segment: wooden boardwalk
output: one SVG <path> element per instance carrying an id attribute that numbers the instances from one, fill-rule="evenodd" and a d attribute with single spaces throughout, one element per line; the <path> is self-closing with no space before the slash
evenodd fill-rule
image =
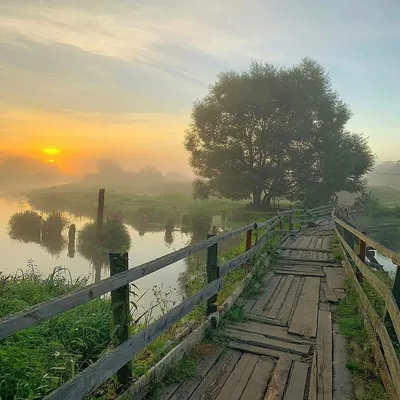
<path id="1" fill-rule="evenodd" d="M 203 357 L 198 365 L 196 377 L 181 384 L 174 384 L 166 388 L 160 398 L 167 400 L 222 400 L 226 399 L 257 400 L 342 400 L 351 398 L 350 378 L 346 366 L 347 360 L 344 340 L 339 336 L 337 326 L 333 325 L 331 311 L 332 305 L 345 295 L 344 286 L 345 273 L 342 267 L 334 260 L 331 250 L 332 222 L 328 220 L 317 221 L 318 227 L 304 229 L 300 233 L 288 238 L 280 247 L 278 264 L 274 270 L 265 277 L 265 286 L 261 295 L 242 303 L 250 321 L 239 323 L 231 323 L 222 327 L 222 333 L 228 340 L 228 348 L 220 352 L 209 354 Z"/>

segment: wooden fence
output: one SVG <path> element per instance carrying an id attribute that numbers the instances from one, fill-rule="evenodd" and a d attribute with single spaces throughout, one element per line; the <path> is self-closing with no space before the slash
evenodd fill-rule
<path id="1" fill-rule="evenodd" d="M 281 233 L 287 224 L 292 231 L 294 222 L 302 224 L 307 221 L 332 213 L 332 204 L 310 210 L 290 210 L 282 212 L 265 222 L 251 224 L 217 236 L 210 235 L 207 239 L 128 270 L 128 254 L 110 253 L 110 277 L 72 292 L 18 313 L 0 319 L 0 341 L 23 330 L 37 325 L 49 319 L 110 292 L 113 303 L 113 323 L 118 326 L 116 337 L 118 342 L 116 347 L 45 398 L 54 400 L 81 399 L 104 383 L 107 379 L 116 374 L 120 382 L 125 383 L 130 379 L 130 371 L 127 366 L 134 356 L 204 301 L 207 301 L 207 313 L 210 314 L 216 310 L 215 302 L 222 285 L 222 278 L 236 268 L 244 265 L 252 259 L 265 245 L 278 226 Z M 198 252 L 207 249 L 207 270 L 208 284 L 193 296 L 188 298 L 138 333 L 129 337 L 127 326 L 129 322 L 126 314 L 129 310 L 129 284 L 139 279 Z M 246 249 L 244 253 L 218 266 L 218 242 L 246 233 Z M 252 246 L 253 231 L 257 232 L 256 244 Z"/>
<path id="2" fill-rule="evenodd" d="M 391 290 L 377 275 L 371 267 L 366 264 L 366 245 L 370 246 L 391 259 L 394 264 L 400 266 L 400 255 L 383 246 L 344 220 L 343 216 L 337 216 L 333 213 L 333 218 L 335 225 L 335 230 L 340 242 L 343 251 L 346 256 L 343 265 L 347 274 L 352 281 L 360 299 L 361 307 L 364 313 L 366 325 L 373 338 L 374 356 L 381 373 L 382 380 L 391 399 L 400 399 L 400 363 L 395 349 L 400 343 L 400 267 L 397 268 L 393 286 Z M 385 312 L 381 315 L 374 309 L 370 300 L 365 293 L 362 287 L 362 283 L 364 279 L 374 288 L 376 292 L 385 302 Z M 391 338 L 386 327 L 390 320 L 397 338 Z"/>

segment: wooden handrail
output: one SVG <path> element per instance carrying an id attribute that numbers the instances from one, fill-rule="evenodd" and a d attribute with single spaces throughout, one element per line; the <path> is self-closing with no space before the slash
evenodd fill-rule
<path id="1" fill-rule="evenodd" d="M 335 216 L 333 217 L 333 221 L 340 225 L 355 236 L 374 248 L 384 255 L 392 260 L 395 265 L 400 265 L 400 254 L 387 248 L 374 240 L 368 236 L 359 231 L 340 219 Z"/>
<path id="2" fill-rule="evenodd" d="M 37 305 L 21 312 L 0 319 L 0 341 L 18 332 L 39 324 L 53 317 L 115 290 L 128 285 L 138 279 L 150 274 L 200 251 L 207 249 L 221 241 L 252 230 L 265 229 L 255 246 L 231 260 L 226 262 L 218 267 L 219 272 L 218 278 L 210 282 L 201 290 L 174 308 L 140 332 L 124 341 L 118 346 L 78 374 L 64 385 L 48 395 L 44 399 L 80 399 L 98 387 L 132 359 L 137 354 L 156 338 L 166 331 L 182 318 L 192 311 L 203 301 L 219 293 L 222 283 L 222 277 L 238 267 L 244 264 L 257 254 L 263 247 L 276 226 L 284 219 L 300 211 L 295 209 L 284 215 L 278 215 L 264 222 L 250 224 L 221 235 L 214 236 L 193 245 L 189 246 L 112 276 L 78 290 Z"/>

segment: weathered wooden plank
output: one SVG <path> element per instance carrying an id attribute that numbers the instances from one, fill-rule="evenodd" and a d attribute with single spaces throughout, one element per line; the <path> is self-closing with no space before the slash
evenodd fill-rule
<path id="1" fill-rule="evenodd" d="M 271 307 L 269 311 L 265 313 L 262 315 L 268 317 L 266 318 L 276 319 L 276 318 L 283 303 L 286 297 L 291 285 L 293 281 L 294 275 L 289 275 L 285 281 L 279 293 L 276 295 Z"/>
<path id="2" fill-rule="evenodd" d="M 393 251 L 387 248 L 349 225 L 336 217 L 334 217 L 334 222 L 340 225 L 357 237 L 362 240 L 368 245 L 372 247 L 387 257 L 393 260 L 393 264 L 400 265 L 400 254 Z"/>
<path id="3" fill-rule="evenodd" d="M 318 400 L 332 400 L 332 394 L 333 388 L 332 381 L 333 377 L 332 364 L 332 320 L 330 312 L 321 310 L 319 311 L 318 326 L 318 333 L 316 341 L 317 355 L 318 386 Z"/>
<path id="4" fill-rule="evenodd" d="M 336 232 L 338 236 L 342 246 L 349 254 L 359 270 L 363 275 L 375 289 L 383 298 L 392 321 L 398 339 L 400 342 L 400 311 L 394 298 L 392 294 L 387 287 L 380 279 L 376 277 L 373 271 L 365 264 L 361 260 L 355 253 L 336 229 Z"/>
<path id="5" fill-rule="evenodd" d="M 282 327 L 286 326 L 286 322 L 272 319 L 261 316 L 249 314 L 248 313 L 247 317 L 249 320 L 262 323 L 276 326 L 280 326 Z"/>
<path id="6" fill-rule="evenodd" d="M 318 388 L 318 378 L 317 373 L 318 375 L 317 364 L 317 351 L 318 350 L 314 349 L 312 364 L 311 368 L 311 372 L 309 390 L 309 395 L 308 400 L 317 400 Z"/>
<path id="7" fill-rule="evenodd" d="M 273 372 L 270 384 L 264 400 L 282 400 L 283 394 L 285 389 L 291 366 L 292 362 L 292 358 L 288 356 L 282 356 L 278 361 Z"/>
<path id="8" fill-rule="evenodd" d="M 170 400 L 187 400 L 197 388 L 203 379 L 211 369 L 217 361 L 221 352 L 219 350 L 217 353 L 203 357 L 198 364 L 196 370 L 196 375 L 192 378 L 188 380 L 180 385 L 179 389 L 174 392 Z M 164 397 L 160 396 L 160 399 L 164 399 Z M 135 398 L 134 396 L 130 398 Z"/>
<path id="9" fill-rule="evenodd" d="M 307 364 L 299 362 L 294 362 L 294 366 L 287 389 L 286 394 L 285 392 L 284 400 L 288 400 L 303 399 L 306 385 L 308 371 L 309 367 Z"/>
<path id="10" fill-rule="evenodd" d="M 329 286 L 325 286 L 324 289 L 325 296 L 327 301 L 330 302 L 337 303 L 338 301 L 338 299 L 336 295 L 334 290 L 330 287 Z"/>
<path id="11" fill-rule="evenodd" d="M 306 277 L 304 283 L 300 297 L 289 328 L 289 332 L 310 337 L 315 337 L 317 329 L 318 305 L 319 296 L 320 278 L 310 277 Z"/>
<path id="12" fill-rule="evenodd" d="M 267 348 L 256 346 L 250 345 L 243 343 L 232 341 L 228 343 L 228 347 L 234 349 L 255 354 L 262 355 L 275 358 L 280 358 L 286 356 L 293 360 L 301 360 L 301 356 L 296 354 L 290 354 L 283 351 L 275 350 Z"/>
<path id="13" fill-rule="evenodd" d="M 192 311 L 203 301 L 219 291 L 222 284 L 222 279 L 214 281 L 206 286 L 200 291 L 180 304 L 156 321 L 108 353 L 56 390 L 45 397 L 45 399 L 74 400 L 83 398 L 87 394 L 101 385 L 107 379 L 113 375 L 120 368 L 130 360 L 150 343 L 183 317 Z"/>
<path id="14" fill-rule="evenodd" d="M 217 396 L 223 386 L 237 363 L 241 357 L 241 353 L 237 351 L 232 350 L 228 349 L 222 356 L 217 363 L 205 377 L 192 395 L 191 394 L 190 400 L 199 400 L 205 398 L 209 400 L 214 400 Z"/>
<path id="15" fill-rule="evenodd" d="M 238 400 L 240 399 L 250 377 L 260 357 L 257 355 L 245 353 L 236 365 L 234 369 L 225 383 L 222 388 L 216 399 L 219 400 Z"/>
<path id="16" fill-rule="evenodd" d="M 243 310 L 247 313 L 249 313 L 254 306 L 257 300 L 255 299 L 248 299 L 245 304 L 244 303 Z"/>
<path id="17" fill-rule="evenodd" d="M 302 340 L 297 336 L 291 335 L 288 333 L 286 328 L 252 322 L 248 322 L 244 323 L 232 323 L 227 325 L 226 328 L 229 329 L 258 334 L 275 339 L 293 343 L 304 343 L 304 340 Z"/>
<path id="18" fill-rule="evenodd" d="M 288 261 L 292 263 L 294 262 L 299 263 L 303 262 L 304 263 L 309 263 L 313 265 L 315 264 L 334 265 L 339 265 L 338 261 L 334 260 L 335 259 L 325 260 L 321 260 L 310 258 L 302 258 L 298 257 L 284 258 L 278 257 L 280 262 L 283 262 Z"/>
<path id="19" fill-rule="evenodd" d="M 353 391 L 352 384 L 352 379 L 351 374 L 347 367 L 348 362 L 347 347 L 345 338 L 340 334 L 338 325 L 334 323 L 333 328 L 333 371 L 334 369 L 333 378 L 333 400 L 351 400 Z"/>
<path id="20" fill-rule="evenodd" d="M 321 248 L 309 247 L 305 247 L 287 246 L 281 246 L 280 249 L 287 250 L 294 250 L 311 252 L 315 252 L 328 253 L 332 254 L 332 251 L 328 249 Z"/>
<path id="21" fill-rule="evenodd" d="M 268 338 L 262 335 L 228 329 L 225 329 L 221 332 L 228 338 L 236 341 L 243 342 L 250 345 L 268 348 L 277 350 L 284 351 L 305 356 L 308 355 L 309 350 L 311 346 L 304 344 L 297 344 L 289 343 L 274 339 Z"/>
<path id="22" fill-rule="evenodd" d="M 334 292 L 336 296 L 338 299 L 339 300 L 346 298 L 346 291 L 343 289 L 334 289 Z"/>
<path id="23" fill-rule="evenodd" d="M 328 286 L 332 289 L 345 289 L 345 274 L 343 268 L 324 268 L 324 272 L 325 272 L 327 278 L 327 282 Z"/>
<path id="24" fill-rule="evenodd" d="M 160 395 L 159 397 L 166 400 L 171 400 L 171 399 L 174 394 L 179 388 L 182 385 L 179 383 L 173 383 L 161 389 Z"/>
<path id="25" fill-rule="evenodd" d="M 9 336 L 22 330 L 39 324 L 49 319 L 54 316 L 86 303 L 109 292 L 119 288 L 150 274 L 200 251 L 205 249 L 222 240 L 228 239 L 252 228 L 254 224 L 236 229 L 226 234 L 216 236 L 202 241 L 140 265 L 100 281 L 100 282 L 89 285 L 84 288 L 56 298 L 50 301 L 44 302 L 18 313 L 10 315 L 0 319 L 0 340 L 4 339 Z M 234 259 L 221 266 L 224 270 L 230 270 L 233 264 L 243 261 L 243 257 L 238 261 Z M 243 254 L 248 256 L 249 260 L 261 247 L 257 249 Z"/>
<path id="26" fill-rule="evenodd" d="M 374 357 L 380 373 L 381 378 L 389 398 L 392 400 L 397 400 L 399 396 L 395 389 L 387 363 L 381 349 L 381 345 L 377 338 L 375 327 L 372 323 L 366 310 L 372 307 L 356 277 L 352 268 L 347 260 L 344 260 L 343 265 L 348 277 L 352 280 L 354 287 L 360 296 L 361 310 L 364 316 L 364 324 L 372 340 Z M 373 312 L 369 311 L 372 316 Z M 373 318 L 374 322 L 375 318 Z"/>
<path id="27" fill-rule="evenodd" d="M 251 311 L 252 314 L 256 315 L 260 315 L 263 311 L 264 307 L 266 306 L 276 290 L 281 280 L 281 276 L 274 276 L 264 290 L 257 300 L 256 304 L 254 306 Z"/>
<path id="28" fill-rule="evenodd" d="M 243 400 L 263 400 L 265 392 L 267 388 L 269 379 L 272 371 L 274 367 L 273 361 L 264 357 L 260 357 L 248 382 L 243 394 L 240 399 Z"/>
<path id="29" fill-rule="evenodd" d="M 281 275 L 291 275 L 304 276 L 317 277 L 322 278 L 320 277 L 325 277 L 325 274 L 321 271 L 322 272 L 314 271 L 302 271 L 279 269 L 281 268 L 275 270 L 275 273 Z"/>
<path id="30" fill-rule="evenodd" d="M 294 270 L 304 272 L 323 272 L 323 267 L 321 266 L 316 266 L 300 265 L 296 264 L 298 265 L 292 264 L 294 265 L 287 264 L 283 264 L 277 267 L 277 268 L 290 271 L 290 270 Z"/>
<path id="31" fill-rule="evenodd" d="M 287 278 L 287 276 L 281 276 L 281 279 L 271 299 L 270 300 L 264 307 L 261 315 L 265 317 L 267 317 L 267 315 L 273 304 L 277 296 L 278 296 L 282 289 L 285 285 Z"/>
<path id="32" fill-rule="evenodd" d="M 301 281 L 301 277 L 299 276 L 295 276 L 293 280 L 292 284 L 286 297 L 278 314 L 277 318 L 282 321 L 286 324 L 289 318 L 290 314 L 295 302 L 297 292 Z"/>

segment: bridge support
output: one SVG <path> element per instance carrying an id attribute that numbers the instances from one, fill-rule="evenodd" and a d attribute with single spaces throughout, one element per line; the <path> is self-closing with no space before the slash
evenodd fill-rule
<path id="1" fill-rule="evenodd" d="M 207 249 L 207 278 L 208 284 L 215 280 L 219 278 L 218 255 L 218 244 L 216 243 Z M 217 294 L 207 299 L 207 315 L 210 315 L 217 311 Z M 213 234 L 208 234 L 206 238 L 210 238 L 216 236 Z"/>

